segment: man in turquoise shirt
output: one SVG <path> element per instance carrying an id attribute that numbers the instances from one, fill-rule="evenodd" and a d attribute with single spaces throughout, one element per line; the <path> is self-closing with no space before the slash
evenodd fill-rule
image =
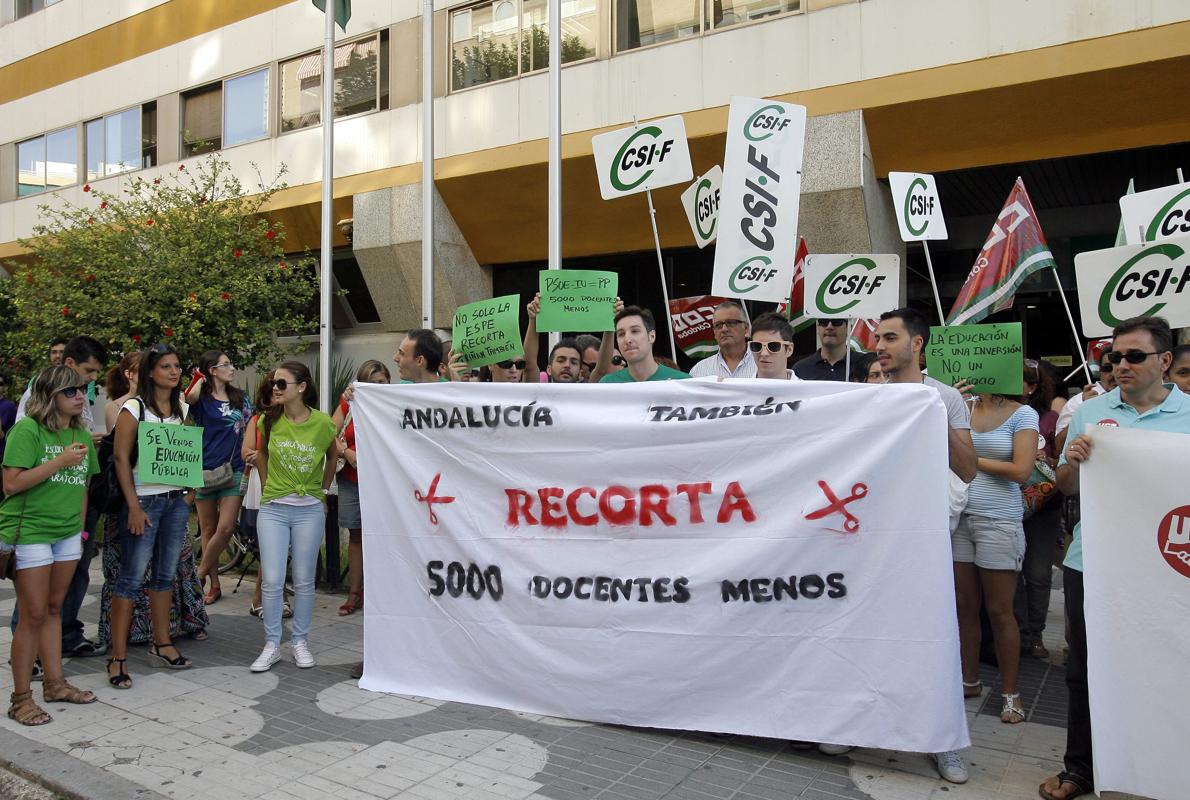
<path id="1" fill-rule="evenodd" d="M 635 306 L 628 306 L 615 315 L 615 333 L 617 347 L 627 363 L 627 368 L 608 374 L 601 379 L 599 383 L 623 383 L 690 378 L 688 374 L 658 363 L 653 354 L 653 344 L 656 338 L 655 322 L 651 311 Z"/>
<path id="2" fill-rule="evenodd" d="M 1084 433 L 1086 426 L 1127 427 L 1190 434 L 1190 398 L 1172 384 L 1163 384 L 1163 377 L 1172 362 L 1173 335 L 1165 319 L 1158 317 L 1138 317 L 1124 321 L 1114 329 L 1112 349 L 1106 356 L 1114 366 L 1116 389 L 1087 401 L 1076 411 L 1070 425 L 1071 436 L 1064 449 L 1057 472 L 1057 488 L 1067 495 L 1078 495 L 1081 465 L 1091 457 L 1093 440 Z M 1076 525 L 1072 542 L 1064 562 L 1064 586 L 1069 627 L 1069 653 L 1066 676 L 1069 696 L 1065 771 L 1046 780 L 1040 787 L 1041 797 L 1062 800 L 1093 792 L 1092 738 L 1087 683 L 1087 651 L 1083 588 L 1081 526 Z"/>

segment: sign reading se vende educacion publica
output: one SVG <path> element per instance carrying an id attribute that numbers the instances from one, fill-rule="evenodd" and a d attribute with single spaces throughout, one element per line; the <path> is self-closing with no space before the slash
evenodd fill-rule
<path id="1" fill-rule="evenodd" d="M 1158 315 L 1164 317 L 1173 328 L 1190 326 L 1190 236 L 1139 245 L 1131 245 L 1077 254 L 1075 258 L 1076 279 L 1084 334 L 1089 338 L 1109 336 L 1116 325 L 1130 317 Z"/>
<path id="2" fill-rule="evenodd" d="M 607 200 L 691 180 L 693 175 L 683 118 L 676 115 L 620 129 L 593 137 L 592 144 L 602 199 Z"/>
<path id="3" fill-rule="evenodd" d="M 720 203 L 719 229 L 714 266 L 712 293 L 720 296 L 779 302 L 789 301 L 794 271 L 807 109 L 803 106 L 755 98 L 733 96 L 730 107 Z"/>

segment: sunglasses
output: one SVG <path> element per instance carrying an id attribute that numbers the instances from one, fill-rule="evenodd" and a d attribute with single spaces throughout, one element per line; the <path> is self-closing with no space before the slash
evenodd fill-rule
<path id="1" fill-rule="evenodd" d="M 284 392 L 289 386 L 289 382 L 285 379 L 273 379 L 270 383 L 271 388 L 277 390 Z"/>
<path id="2" fill-rule="evenodd" d="M 87 385 L 82 385 L 80 386 L 74 386 L 66 387 L 60 390 L 59 390 L 64 397 L 71 399 L 80 393 L 85 393 L 87 389 Z"/>
<path id="3" fill-rule="evenodd" d="M 1109 361 L 1101 364 L 1100 367 L 1100 372 L 1105 373 L 1109 373 L 1113 372 L 1113 365 Z"/>
<path id="4" fill-rule="evenodd" d="M 757 341 L 749 341 L 748 344 L 750 350 L 754 353 L 760 353 L 763 349 L 767 349 L 771 353 L 779 353 L 788 343 L 780 341 L 772 341 L 765 343 Z"/>
<path id="5" fill-rule="evenodd" d="M 593 371 L 596 367 L 598 365 L 594 362 L 587 362 L 583 361 L 581 365 L 589 371 Z"/>
<path id="6" fill-rule="evenodd" d="M 846 325 L 846 321 L 842 319 L 817 319 L 817 324 L 822 327 L 829 327 L 834 326 L 841 327 Z"/>
<path id="7" fill-rule="evenodd" d="M 621 355 L 613 355 L 612 364 L 616 366 L 625 366 L 627 362 L 625 358 Z"/>
<path id="8" fill-rule="evenodd" d="M 1149 357 L 1155 355 L 1160 355 L 1162 351 L 1147 352 L 1131 351 L 1124 353 L 1117 351 L 1111 351 L 1106 354 L 1108 362 L 1114 365 L 1126 360 L 1131 364 L 1139 364 Z"/>
<path id="9" fill-rule="evenodd" d="M 523 371 L 526 365 L 526 360 L 522 359 L 518 359 L 514 360 L 504 360 L 496 363 L 501 369 L 509 369 L 514 368 Z"/>

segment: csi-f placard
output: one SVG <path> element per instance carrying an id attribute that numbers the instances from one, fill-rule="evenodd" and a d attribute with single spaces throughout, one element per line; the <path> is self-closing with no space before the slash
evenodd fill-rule
<path id="1" fill-rule="evenodd" d="M 900 258 L 894 254 L 823 254 L 807 256 L 804 272 L 804 303 L 806 315 L 817 318 L 874 318 L 899 306 Z"/>
<path id="2" fill-rule="evenodd" d="M 693 175 L 683 118 L 676 115 L 620 129 L 593 137 L 592 144 L 602 199 L 607 200 L 691 180 Z"/>
<path id="3" fill-rule="evenodd" d="M 682 193 L 681 200 L 697 244 L 700 249 L 715 241 L 717 234 L 720 194 L 723 173 L 719 165 L 715 165 L 703 175 L 698 177 L 693 184 Z"/>
<path id="4" fill-rule="evenodd" d="M 1146 242 L 1190 236 L 1190 183 L 1181 183 L 1143 192 L 1123 195 L 1119 200 L 1126 243 L 1131 245 Z"/>
<path id="5" fill-rule="evenodd" d="M 1116 325 L 1131 317 L 1158 315 L 1164 317 L 1173 328 L 1190 326 L 1190 236 L 1179 238 L 1080 253 L 1075 256 L 1075 271 L 1084 335 L 1090 338 L 1109 336 Z"/>
<path id="6" fill-rule="evenodd" d="M 934 177 L 930 174 L 903 172 L 889 172 L 889 179 L 901 237 L 904 242 L 927 240 L 943 240 L 947 238 L 947 231 Z"/>

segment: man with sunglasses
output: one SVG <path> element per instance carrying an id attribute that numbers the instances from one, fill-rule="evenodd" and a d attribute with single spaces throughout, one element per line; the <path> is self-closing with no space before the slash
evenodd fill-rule
<path id="1" fill-rule="evenodd" d="M 1109 360 L 1107 350 L 1100 357 L 1098 380 L 1078 394 L 1068 400 L 1059 413 L 1055 426 L 1055 437 L 1056 447 L 1059 452 L 1064 449 L 1069 430 L 1069 426 L 1074 414 L 1083 403 L 1089 399 L 1106 394 L 1116 387 L 1113 363 Z"/>
<path id="2" fill-rule="evenodd" d="M 696 363 L 690 372 L 691 377 L 748 378 L 757 377 L 756 361 L 748 347 L 748 341 L 751 331 L 742 306 L 735 300 L 726 300 L 715 307 L 712 322 L 713 333 L 719 348 L 719 352 Z"/>
<path id="3" fill-rule="evenodd" d="M 848 342 L 847 319 L 818 319 L 815 324 L 821 345 L 815 353 L 795 363 L 793 370 L 801 380 L 826 380 L 846 382 L 848 378 L 846 364 Z"/>
<path id="4" fill-rule="evenodd" d="M 773 312 L 767 312 L 754 319 L 751 328 L 751 339 L 748 343 L 749 352 L 756 364 L 756 377 L 766 379 L 799 380 L 794 371 L 788 367 L 788 362 L 794 351 L 794 332 L 790 323 L 783 315 Z"/>
<path id="5" fill-rule="evenodd" d="M 1093 456 L 1093 440 L 1083 432 L 1088 425 L 1135 428 L 1190 434 L 1190 398 L 1174 385 L 1162 381 L 1172 361 L 1173 336 L 1167 321 L 1160 317 L 1134 317 L 1114 327 L 1112 347 L 1104 356 L 1112 365 L 1117 388 L 1083 403 L 1074 414 L 1070 424 L 1072 435 L 1063 451 L 1056 474 L 1057 488 L 1068 496 L 1080 493 L 1080 467 Z M 1080 523 L 1076 527 L 1063 564 L 1063 582 L 1067 613 L 1069 654 L 1065 670 L 1069 701 L 1064 771 L 1046 780 L 1039 788 L 1042 797 L 1062 800 L 1093 792 L 1092 734 L 1087 681 L 1087 650 Z M 1127 502 L 1145 502 L 1143 494 Z M 1139 486 L 1143 486 L 1143 476 L 1137 476 Z"/>

